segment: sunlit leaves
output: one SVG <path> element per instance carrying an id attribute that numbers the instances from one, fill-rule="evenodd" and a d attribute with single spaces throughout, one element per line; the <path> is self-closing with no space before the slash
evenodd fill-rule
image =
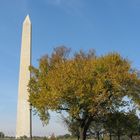
<path id="1" fill-rule="evenodd" d="M 36 108 L 40 115 L 46 115 L 45 112 L 49 110 L 58 111 L 64 110 L 68 112 L 71 117 L 80 118 L 81 120 L 84 116 L 88 116 L 92 117 L 96 115 L 103 115 L 113 108 L 121 106 L 126 104 L 122 104 L 122 100 L 125 95 L 131 98 L 138 102 L 140 90 L 140 82 L 135 71 L 131 71 L 131 66 L 128 60 L 122 58 L 119 54 L 115 53 L 111 53 L 104 56 L 98 57 L 96 56 L 94 51 L 89 51 L 87 54 L 81 51 L 73 56 L 69 54 L 71 50 L 64 47 L 60 47 L 55 49 L 51 56 L 51 57 L 46 56 L 41 58 L 39 62 L 39 68 L 30 67 L 31 73 L 31 79 L 29 85 L 30 97 L 30 101 L 35 109 Z"/>

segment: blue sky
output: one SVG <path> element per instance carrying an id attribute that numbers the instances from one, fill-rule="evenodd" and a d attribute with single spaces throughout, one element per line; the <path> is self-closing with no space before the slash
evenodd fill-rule
<path id="1" fill-rule="evenodd" d="M 16 110 L 18 85 L 19 65 L 21 41 L 22 22 L 27 14 L 29 14 L 32 22 L 32 61 L 33 65 L 37 66 L 37 60 L 43 55 L 47 53 L 49 54 L 52 52 L 53 48 L 62 45 L 72 48 L 73 52 L 83 49 L 85 51 L 92 48 L 95 49 L 98 55 L 116 51 L 120 53 L 124 57 L 128 58 L 132 62 L 132 66 L 135 68 L 140 69 L 140 1 L 138 0 L 11 0 L 0 0 L 0 131 L 4 131 L 6 134 L 13 135 L 15 134 L 16 118 Z M 33 131 L 34 135 L 48 135 L 53 132 L 56 134 L 62 134 L 66 132 L 66 128 L 63 126 L 59 117 L 57 117 L 55 113 L 52 113 L 52 118 L 50 124 L 46 127 L 43 128 L 38 118 L 34 116 L 34 127 Z"/>

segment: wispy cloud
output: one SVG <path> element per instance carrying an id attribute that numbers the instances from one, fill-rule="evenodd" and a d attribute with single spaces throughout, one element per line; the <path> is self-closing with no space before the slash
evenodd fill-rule
<path id="1" fill-rule="evenodd" d="M 46 0 L 49 4 L 58 5 L 59 5 L 64 1 L 62 0 Z"/>
<path id="2" fill-rule="evenodd" d="M 46 0 L 47 3 L 58 7 L 62 9 L 69 14 L 73 14 L 71 15 L 75 14 L 78 15 L 82 15 L 82 13 L 84 6 L 84 1 L 82 0 Z"/>
<path id="3" fill-rule="evenodd" d="M 45 0 L 47 4 L 54 6 L 61 9 L 62 10 L 69 15 L 74 16 L 76 16 L 85 22 L 86 22 L 86 23 L 88 26 L 88 28 L 93 28 L 93 24 L 89 18 L 88 20 L 88 16 L 87 18 L 85 10 L 87 5 L 86 4 L 85 0 Z"/>

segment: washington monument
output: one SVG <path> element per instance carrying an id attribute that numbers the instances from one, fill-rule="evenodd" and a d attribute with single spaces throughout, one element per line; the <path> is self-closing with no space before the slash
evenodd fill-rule
<path id="1" fill-rule="evenodd" d="M 32 33 L 31 22 L 29 16 L 30 15 L 27 15 L 23 23 L 22 34 L 21 52 L 20 59 L 20 66 L 19 79 L 18 96 L 17 114 L 16 134 L 16 138 L 18 138 L 24 136 L 30 137 L 31 135 L 31 118 L 30 120 L 31 114 L 30 105 L 28 101 L 29 97 L 28 88 L 27 86 L 30 79 L 30 74 L 29 67 L 31 64 L 31 39 Z"/>

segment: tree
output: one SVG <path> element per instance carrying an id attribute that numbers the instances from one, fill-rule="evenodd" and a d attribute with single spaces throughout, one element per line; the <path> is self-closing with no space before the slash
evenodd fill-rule
<path id="1" fill-rule="evenodd" d="M 0 138 L 4 138 L 5 136 L 3 132 L 0 132 Z"/>
<path id="2" fill-rule="evenodd" d="M 114 112 L 116 113 L 112 113 L 108 114 L 107 120 L 104 126 L 107 131 L 109 132 L 110 136 L 110 140 L 112 139 L 111 135 L 113 134 L 117 135 L 118 139 L 119 140 L 120 140 L 121 135 L 124 135 L 126 133 L 127 125 L 126 126 L 127 122 L 127 115 L 125 113 L 121 112 Z"/>
<path id="3" fill-rule="evenodd" d="M 89 131 L 90 136 L 91 135 L 95 135 L 93 136 L 97 137 L 98 140 L 100 140 L 101 133 L 102 135 L 103 133 L 103 122 L 99 119 L 97 120 L 96 118 L 96 121 L 93 121 L 90 126 L 88 131 Z"/>
<path id="4" fill-rule="evenodd" d="M 63 119 L 64 125 L 65 123 L 68 128 L 69 133 L 70 132 L 72 136 L 77 137 L 78 140 L 79 140 L 79 136 L 80 132 L 79 134 L 79 129 L 78 129 L 80 124 L 78 123 L 80 122 L 72 118 L 68 117 L 66 117 L 62 116 L 62 121 Z"/>
<path id="5" fill-rule="evenodd" d="M 110 140 L 112 139 L 112 135 L 111 137 L 112 133 L 113 135 L 117 135 L 118 136 L 118 140 L 120 140 L 121 135 L 128 135 L 131 139 L 132 140 L 134 135 L 137 135 L 139 130 L 139 126 L 140 122 L 138 116 L 134 113 L 136 112 L 133 111 L 125 113 L 123 112 L 117 112 L 108 114 L 107 119 L 108 120 L 104 123 L 104 127 L 107 132 L 109 132 L 110 136 Z"/>
<path id="6" fill-rule="evenodd" d="M 134 113 L 136 112 L 131 111 L 133 112 L 131 112 L 127 114 L 126 125 L 125 124 L 126 128 L 126 132 L 128 136 L 129 136 L 131 140 L 133 140 L 133 136 L 136 135 L 140 134 L 139 133 L 140 124 L 140 120 L 136 114 Z"/>
<path id="7" fill-rule="evenodd" d="M 122 101 L 123 97 L 128 96 L 138 102 L 140 101 L 138 99 L 140 91 L 140 81 L 137 77 L 136 71 L 131 71 L 131 66 L 128 60 L 122 58 L 119 54 L 115 53 L 111 53 L 104 56 L 98 57 L 96 56 L 94 51 L 89 51 L 87 54 L 81 51 L 73 56 L 69 56 L 70 50 L 65 47 L 60 47 L 55 49 L 50 57 L 46 55 L 40 59 L 38 68 L 30 67 L 31 73 L 31 79 L 29 83 L 30 102 L 36 110 L 42 121 L 49 120 L 49 110 L 56 111 L 60 113 L 64 111 L 68 113 L 68 115 L 79 122 L 80 139 L 85 140 L 87 131 L 91 123 L 95 118 L 102 117 L 108 113 L 108 112 L 113 111 L 121 106 L 126 105 Z"/>

